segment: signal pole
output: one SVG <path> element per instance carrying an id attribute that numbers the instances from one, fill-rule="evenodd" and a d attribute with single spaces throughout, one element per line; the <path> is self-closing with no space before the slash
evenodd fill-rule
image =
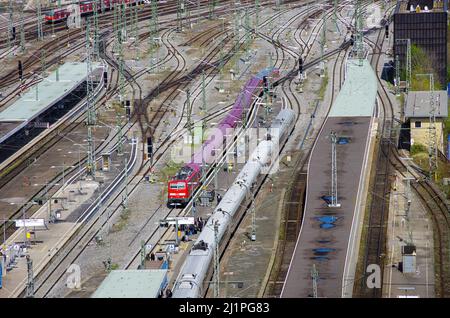
<path id="1" fill-rule="evenodd" d="M 27 266 L 27 277 L 26 294 L 26 298 L 34 298 L 34 280 L 33 267 L 33 263 L 29 255 L 26 256 Z"/>
<path id="2" fill-rule="evenodd" d="M 396 96 L 400 96 L 400 67 L 399 56 L 398 53 L 395 57 L 395 90 Z"/>
<path id="3" fill-rule="evenodd" d="M 411 51 L 411 40 L 409 39 L 396 39 L 396 44 L 402 43 L 406 43 L 406 92 L 410 91 L 411 85 L 412 60 Z M 397 70 L 397 65 L 398 67 L 398 86 L 400 83 L 400 64 L 398 59 L 398 55 L 396 55 L 396 72 Z"/>
<path id="4" fill-rule="evenodd" d="M 36 7 L 37 5 L 37 18 L 38 36 L 38 40 L 41 41 L 43 40 L 43 36 L 42 21 L 41 3 L 41 0 L 37 0 Z"/>
<path id="5" fill-rule="evenodd" d="M 12 0 L 9 0 L 8 11 L 9 15 L 8 22 L 8 28 L 7 37 L 8 45 L 8 49 L 10 49 L 14 46 L 15 40 L 15 36 L 13 30 L 14 27 L 13 26 L 14 21 L 13 20 L 13 7 Z"/>
<path id="6" fill-rule="evenodd" d="M 202 105 L 200 110 L 201 110 L 200 114 L 202 115 L 206 113 L 207 109 L 206 98 L 206 91 L 205 78 L 205 74 L 203 69 L 202 71 L 202 83 L 201 87 L 202 101 Z"/>
<path id="7" fill-rule="evenodd" d="M 216 0 L 208 0 L 209 12 L 209 18 L 210 20 L 215 19 L 215 12 Z"/>
<path id="8" fill-rule="evenodd" d="M 332 149 L 331 154 L 332 152 L 332 160 L 331 164 L 332 168 L 331 167 L 332 176 L 331 181 L 332 179 L 331 186 L 331 204 L 327 205 L 330 207 L 340 207 L 341 205 L 342 204 L 338 203 L 337 188 L 337 168 L 336 151 L 337 137 L 335 132 L 331 132 L 330 134 Z"/>
<path id="9" fill-rule="evenodd" d="M 94 26 L 93 45 L 93 57 L 95 61 L 98 61 L 99 59 L 99 45 L 98 26 L 98 18 L 97 5 L 97 1 L 94 1 L 93 5 L 94 15 Z"/>
<path id="10" fill-rule="evenodd" d="M 325 75 L 325 66 L 324 55 L 326 43 L 326 30 L 327 26 L 326 21 L 326 17 L 325 10 L 323 11 L 322 20 L 322 26 L 321 45 L 321 70 L 320 77 L 324 77 Z"/>
<path id="11" fill-rule="evenodd" d="M 318 271 L 316 269 L 315 264 L 313 264 L 313 267 L 311 271 L 311 275 L 313 287 L 313 297 L 316 298 L 318 297 L 317 285 L 318 281 Z"/>
<path id="12" fill-rule="evenodd" d="M 418 74 L 415 76 L 428 76 L 430 83 L 430 110 L 429 115 L 428 138 L 428 143 L 429 165 L 429 181 L 436 180 L 436 172 L 438 165 L 438 161 L 436 140 L 437 136 L 436 129 L 436 119 L 435 117 L 436 109 L 434 93 L 434 75 L 431 73 L 427 74 Z"/>
<path id="13" fill-rule="evenodd" d="M 92 76 L 92 60 L 91 62 L 92 54 L 92 46 L 90 36 L 90 19 L 87 19 L 86 30 L 86 40 L 87 62 L 87 99 L 86 97 L 87 117 L 86 122 L 88 130 L 88 139 L 87 137 L 88 147 L 87 166 L 86 168 L 87 176 L 93 180 L 95 179 L 95 148 L 92 135 L 92 129 L 96 123 L 96 117 L 94 97 L 94 86 Z"/>
<path id="14" fill-rule="evenodd" d="M 217 220 L 214 223 L 214 237 L 215 241 L 214 258 L 214 279 L 213 277 L 214 285 L 214 297 L 219 299 L 219 295 L 220 271 L 219 249 L 219 241 L 218 234 L 219 224 Z"/>
<path id="15" fill-rule="evenodd" d="M 183 30 L 183 18 L 184 4 L 183 0 L 177 0 L 177 32 L 182 32 Z"/>
<path id="16" fill-rule="evenodd" d="M 20 42 L 21 52 L 24 53 L 25 51 L 25 40 L 24 23 L 24 18 L 23 13 L 24 7 L 22 4 L 20 11 Z"/>
<path id="17" fill-rule="evenodd" d="M 251 240 L 254 241 L 256 240 L 256 210 L 255 208 L 254 197 L 252 201 L 251 211 L 252 221 L 252 225 Z"/>
<path id="18" fill-rule="evenodd" d="M 255 33 L 257 32 L 259 23 L 259 16 L 260 6 L 260 2 L 259 0 L 255 0 L 255 21 L 254 25 Z"/>
<path id="19" fill-rule="evenodd" d="M 122 197 L 122 204 L 125 210 L 128 209 L 128 178 L 127 163 L 127 159 L 125 155 L 124 160 L 124 167 L 125 183 L 124 187 L 125 193 L 124 197 Z"/>
<path id="20" fill-rule="evenodd" d="M 363 33 L 362 31 L 363 27 L 362 14 L 360 4 L 360 0 L 356 0 L 355 9 L 355 23 L 356 35 L 355 48 L 357 57 L 359 61 L 359 65 L 362 65 L 363 61 L 364 50 Z"/>

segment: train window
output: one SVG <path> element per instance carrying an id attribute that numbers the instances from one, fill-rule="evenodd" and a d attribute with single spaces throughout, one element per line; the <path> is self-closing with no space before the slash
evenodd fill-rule
<path id="1" fill-rule="evenodd" d="M 421 121 L 416 121 L 415 124 L 415 128 L 421 128 Z"/>
<path id="2" fill-rule="evenodd" d="M 185 183 L 181 183 L 183 182 L 179 183 L 174 183 L 170 184 L 170 189 L 185 189 Z"/>

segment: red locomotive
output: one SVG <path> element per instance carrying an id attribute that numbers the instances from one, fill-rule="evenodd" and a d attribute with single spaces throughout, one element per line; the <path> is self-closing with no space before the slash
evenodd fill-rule
<path id="1" fill-rule="evenodd" d="M 198 165 L 193 164 L 189 164 L 181 168 L 177 173 L 168 183 L 168 197 L 170 205 L 181 207 L 184 207 L 189 201 L 193 193 L 198 186 L 200 181 L 201 173 Z"/>
<path id="2" fill-rule="evenodd" d="M 45 15 L 45 21 L 52 23 L 59 22 L 67 19 L 70 14 L 69 8 L 60 8 L 62 9 L 57 9 L 49 11 Z M 97 2 L 97 10 L 101 11 L 102 6 L 101 5 L 101 1 L 103 1 L 105 10 L 111 10 L 115 4 L 120 4 L 125 3 L 126 5 L 130 5 L 139 4 L 143 2 L 143 0 L 102 0 Z M 83 15 L 93 13 L 94 7 L 94 1 L 83 1 L 79 3 L 80 9 L 80 14 Z"/>

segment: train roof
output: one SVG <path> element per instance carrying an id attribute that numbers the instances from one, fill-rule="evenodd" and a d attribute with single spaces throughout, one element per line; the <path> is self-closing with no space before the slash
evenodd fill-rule
<path id="1" fill-rule="evenodd" d="M 194 170 L 193 168 L 188 165 L 189 166 L 183 166 L 176 174 L 173 178 L 173 180 L 183 180 L 187 179 L 187 178 Z"/>

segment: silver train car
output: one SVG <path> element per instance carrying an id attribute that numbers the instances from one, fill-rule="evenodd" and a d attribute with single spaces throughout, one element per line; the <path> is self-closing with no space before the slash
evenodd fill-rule
<path id="1" fill-rule="evenodd" d="M 263 168 L 272 165 L 272 157 L 278 157 L 279 145 L 283 145 L 294 128 L 296 113 L 289 109 L 283 109 L 279 113 L 269 129 L 265 139 L 261 141 L 231 186 L 213 212 L 185 260 L 173 288 L 173 298 L 197 298 L 202 296 L 204 292 L 203 287 L 203 283 L 206 277 L 215 249 L 214 225 L 217 221 L 218 229 L 218 241 L 220 242 L 235 213 L 238 209 L 260 174 Z"/>

